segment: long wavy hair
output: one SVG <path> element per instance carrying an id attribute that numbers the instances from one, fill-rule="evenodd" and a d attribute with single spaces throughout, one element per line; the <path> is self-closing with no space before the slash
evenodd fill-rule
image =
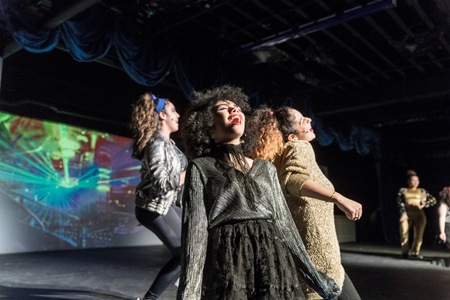
<path id="1" fill-rule="evenodd" d="M 214 121 L 212 109 L 219 100 L 227 100 L 231 101 L 241 108 L 242 113 L 245 115 L 245 130 L 244 134 L 241 138 L 243 154 L 248 156 L 257 143 L 257 128 L 250 121 L 251 108 L 248 102 L 248 97 L 243 93 L 241 88 L 227 85 L 224 85 L 200 92 L 193 92 L 196 100 L 191 103 L 186 111 L 183 120 L 181 131 L 186 155 L 189 159 L 208 155 L 216 145 L 214 141 L 213 130 Z"/>
<path id="2" fill-rule="evenodd" d="M 264 105 L 259 108 L 255 110 L 252 116 L 252 123 L 257 124 L 258 132 L 258 145 L 254 149 L 250 157 L 260 159 L 267 160 L 271 162 L 275 161 L 276 157 L 282 154 L 284 142 L 283 141 L 283 135 L 279 128 L 279 124 L 275 116 L 273 111 L 267 106 Z"/>
<path id="3" fill-rule="evenodd" d="M 274 111 L 274 115 L 276 118 L 278 122 L 278 127 L 282 134 L 284 142 L 288 142 L 288 136 L 291 134 L 296 134 L 297 132 L 294 128 L 294 124 L 295 118 L 291 113 L 291 108 L 286 106 L 282 106 Z"/>
<path id="4" fill-rule="evenodd" d="M 444 187 L 439 193 L 440 201 L 441 203 L 445 203 L 446 204 L 450 207 L 450 187 Z"/>
<path id="5" fill-rule="evenodd" d="M 129 126 L 131 130 L 132 134 L 133 144 L 133 148 L 132 157 L 139 159 L 142 159 L 143 155 L 143 151 L 148 142 L 155 131 L 158 130 L 159 120 L 159 116 L 156 109 L 159 99 L 153 100 L 151 93 L 146 93 L 141 95 L 134 105 L 133 108 L 131 121 Z M 166 100 L 164 107 L 168 101 Z"/>

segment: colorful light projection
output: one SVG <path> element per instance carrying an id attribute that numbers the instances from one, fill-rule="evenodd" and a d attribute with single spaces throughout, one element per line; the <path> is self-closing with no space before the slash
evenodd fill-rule
<path id="1" fill-rule="evenodd" d="M 82 248 L 122 246 L 136 243 L 137 233 L 143 230 L 142 226 L 138 226 L 134 214 L 134 190 L 139 181 L 140 161 L 131 158 L 131 139 L 68 125 L 27 118 L 0 112 L 0 253 Z"/>

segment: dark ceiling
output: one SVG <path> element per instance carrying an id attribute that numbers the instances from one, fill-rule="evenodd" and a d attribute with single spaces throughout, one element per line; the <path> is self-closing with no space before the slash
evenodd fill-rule
<path id="1" fill-rule="evenodd" d="M 345 122 L 364 126 L 379 132 L 406 149 L 417 149 L 411 153 L 440 157 L 450 157 L 450 0 L 355 1 L 351 0 L 315 1 L 211 0 L 105 0 L 93 2 L 138 20 L 138 30 L 144 35 L 157 36 L 169 35 L 190 45 L 206 49 L 218 57 L 236 61 L 265 79 L 270 87 L 286 95 L 293 94 L 309 99 L 315 114 L 333 122 Z M 51 119 L 89 125 L 116 133 L 127 134 L 125 125 L 128 119 L 131 104 L 142 92 L 150 89 L 133 82 L 122 69 L 113 50 L 98 63 L 77 63 L 70 56 L 62 43 L 53 51 L 42 54 L 33 54 L 22 50 L 16 51 L 15 44 L 1 16 L 0 31 L 4 53 L 1 98 L 2 109 L 37 115 L 41 110 L 52 114 Z M 154 92 L 172 98 L 182 109 L 187 103 L 172 71 L 160 85 L 150 88 Z M 24 1 L 23 9 L 34 16 L 41 25 L 47 22 L 46 16 L 53 1 Z M 370 7 L 387 3 L 395 6 L 370 13 Z M 289 39 L 282 41 L 277 40 L 289 35 Z"/>

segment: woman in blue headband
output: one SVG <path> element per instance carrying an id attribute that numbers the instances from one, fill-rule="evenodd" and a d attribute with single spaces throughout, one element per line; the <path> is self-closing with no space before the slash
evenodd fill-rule
<path id="1" fill-rule="evenodd" d="M 136 188 L 135 211 L 137 220 L 157 236 L 171 252 L 173 256 L 164 266 L 143 298 L 137 298 L 141 300 L 157 299 L 169 285 L 173 284 L 179 277 L 181 269 L 181 217 L 182 211 L 180 207 L 182 191 L 184 183 L 187 159 L 170 138 L 170 134 L 177 131 L 179 127 L 178 122 L 180 116 L 171 102 L 165 99 L 158 98 L 148 93 L 141 96 L 134 106 L 131 123 L 131 128 L 133 136 L 133 157 L 141 160 L 141 181 Z"/>

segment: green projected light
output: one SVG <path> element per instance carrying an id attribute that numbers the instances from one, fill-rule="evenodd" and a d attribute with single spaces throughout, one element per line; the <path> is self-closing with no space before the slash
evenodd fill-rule
<path id="1" fill-rule="evenodd" d="M 41 247 L 54 249 L 69 248 L 102 247 L 114 245 L 114 241 L 117 237 L 116 231 L 124 234 L 123 227 L 134 218 L 133 208 L 134 198 L 133 192 L 139 180 L 140 162 L 131 158 L 131 143 L 130 139 L 63 124 L 27 118 L 0 112 L 0 211 L 13 222 L 19 223 L 35 234 L 37 232 L 51 243 Z M 9 241 L 24 246 L 24 241 Z M 19 219 L 11 217 L 14 215 L 20 216 Z M 120 231 L 114 230 L 120 226 Z"/>

